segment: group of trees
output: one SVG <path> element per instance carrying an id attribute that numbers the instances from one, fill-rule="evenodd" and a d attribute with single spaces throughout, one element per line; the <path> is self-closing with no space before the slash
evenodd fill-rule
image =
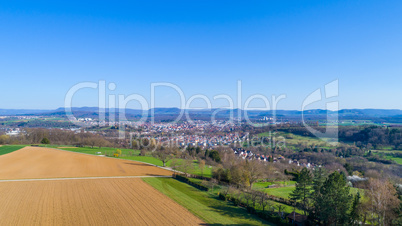
<path id="1" fill-rule="evenodd" d="M 253 190 L 242 189 L 231 185 L 226 186 L 221 186 L 221 191 L 219 194 L 219 199 L 226 201 L 230 201 L 236 206 L 241 205 L 239 206 L 245 207 L 247 211 L 251 214 L 255 214 L 259 217 L 270 222 L 274 223 L 278 225 L 289 225 L 285 219 L 284 213 L 285 205 L 272 201 L 270 197 L 265 193 L 261 191 Z M 209 182 L 210 185 L 214 183 Z"/>
<path id="2" fill-rule="evenodd" d="M 0 121 L 0 125 L 15 128 L 15 127 L 26 128 L 74 128 L 75 126 L 73 123 L 66 121 L 53 120 L 37 119 L 32 119 L 28 121 L 21 121 L 16 118 L 9 118 L 10 121 L 5 124 L 6 123 Z"/>
<path id="3" fill-rule="evenodd" d="M 221 159 L 219 151 L 210 149 L 204 149 L 197 147 L 190 146 L 183 150 L 179 147 L 175 145 L 165 145 L 158 143 L 155 139 L 151 138 L 144 138 L 140 139 L 136 139 L 132 141 L 133 148 L 141 150 L 141 155 L 145 155 L 150 154 L 154 157 L 162 162 L 163 166 L 166 166 L 166 163 L 175 158 L 182 159 L 197 160 L 205 165 L 206 161 L 210 165 L 214 165 L 220 163 Z"/>
<path id="4" fill-rule="evenodd" d="M 394 128 L 374 126 L 369 126 L 367 127 L 340 127 L 339 134 L 339 138 L 344 141 L 351 142 L 355 142 L 358 147 L 365 147 L 372 148 L 376 149 L 385 146 L 393 146 L 394 149 L 402 149 L 402 130 L 399 128 Z"/>
<path id="5" fill-rule="evenodd" d="M 375 222 L 379 225 L 402 225 L 402 214 L 401 191 L 398 192 L 393 184 L 386 180 L 370 179 L 368 182 L 365 194 L 369 200 L 363 204 L 358 212 L 362 216 L 364 220 L 368 218 L 371 222 Z"/>
<path id="6" fill-rule="evenodd" d="M 92 133 L 81 131 L 77 133 L 69 130 L 55 129 L 31 128 L 25 128 L 20 134 L 16 136 L 0 135 L 0 144 L 40 144 L 38 143 L 49 144 L 47 143 L 43 143 L 45 137 L 50 143 L 58 145 L 65 145 L 86 146 L 97 147 L 101 148 L 102 147 L 109 146 L 120 147 L 118 141 L 114 139 L 107 139 L 103 136 L 99 134 Z"/>
<path id="7" fill-rule="evenodd" d="M 215 167 L 212 173 L 212 177 L 217 180 L 224 182 L 229 183 L 237 187 L 247 187 L 251 189 L 253 184 L 260 179 L 264 178 L 279 179 L 283 179 L 288 180 L 287 176 L 283 175 L 283 169 L 282 171 L 273 166 L 272 163 L 268 164 L 255 160 L 246 160 L 240 159 L 232 153 L 226 152 L 221 155 L 223 156 L 220 164 Z"/>
<path id="8" fill-rule="evenodd" d="M 362 189 L 365 200 L 359 192 L 353 196 L 350 192 L 350 187 L 348 186 L 345 174 L 341 172 L 335 171 L 327 176 L 325 170 L 319 168 L 312 173 L 307 168 L 303 168 L 300 173 L 297 181 L 295 190 L 291 193 L 290 198 L 299 204 L 299 207 L 302 208 L 312 221 L 319 224 L 330 225 L 358 225 L 362 222 L 378 223 L 378 225 L 390 225 L 398 220 L 398 214 L 400 214 L 401 202 L 398 198 L 397 191 L 393 185 L 388 180 L 370 179 L 366 184 L 364 189 Z"/>
<path id="9" fill-rule="evenodd" d="M 338 136 L 342 141 L 351 142 L 355 142 L 358 147 L 372 147 L 376 149 L 385 146 L 393 146 L 394 149 L 402 149 L 402 129 L 398 128 L 375 126 L 340 126 L 338 129 Z M 280 131 L 294 134 L 307 137 L 316 137 L 302 125 L 298 124 L 288 124 L 274 127 L 273 126 L 257 128 L 251 130 L 256 133 L 259 133 L 267 131 Z M 315 126 L 311 125 L 316 129 L 324 133 L 325 127 Z"/>
<path id="10" fill-rule="evenodd" d="M 338 159 L 343 161 L 329 163 L 324 167 L 317 167 L 313 170 L 301 167 L 295 167 L 283 162 L 271 163 L 252 160 L 243 160 L 227 152 L 221 152 L 222 161 L 213 171 L 213 178 L 218 181 L 225 182 L 244 192 L 249 193 L 251 197 L 253 183 L 261 179 L 278 181 L 288 180 L 292 178 L 297 179 L 296 188 L 290 197 L 294 202 L 298 203 L 298 207 L 304 210 L 306 215 L 308 215 L 310 220 L 316 223 L 331 225 L 332 224 L 356 225 L 362 222 L 371 223 L 375 222 L 382 225 L 390 225 L 402 219 L 400 215 L 401 202 L 393 185 L 395 181 L 392 182 L 388 179 L 392 179 L 389 166 L 375 170 L 379 163 L 372 163 L 365 160 L 351 159 L 354 161 L 346 161 L 346 159 Z M 354 174 L 362 176 L 361 172 L 372 179 L 360 184 L 361 188 L 357 194 L 352 195 L 346 176 Z M 244 199 L 250 199 L 244 195 Z M 286 174 L 281 172 L 289 172 Z M 291 172 L 295 172 L 294 176 Z"/>

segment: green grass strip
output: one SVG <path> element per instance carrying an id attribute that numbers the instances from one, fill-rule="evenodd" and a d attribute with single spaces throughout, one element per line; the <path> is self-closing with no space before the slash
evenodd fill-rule
<path id="1" fill-rule="evenodd" d="M 5 145 L 0 147 L 0 155 L 2 155 L 10 153 L 18 150 L 24 147 L 26 147 L 26 145 Z"/>
<path id="2" fill-rule="evenodd" d="M 178 181 L 172 178 L 143 178 L 143 180 L 187 209 L 195 215 L 209 224 L 222 225 L 274 225 L 274 224 L 264 221 L 253 215 L 247 213 L 246 210 L 240 207 L 233 206 L 230 202 L 225 202 L 217 199 L 217 196 L 209 193 L 201 191 L 184 183 Z"/>

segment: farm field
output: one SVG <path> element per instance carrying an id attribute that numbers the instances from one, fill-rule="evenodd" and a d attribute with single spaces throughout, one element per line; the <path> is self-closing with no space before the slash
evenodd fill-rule
<path id="1" fill-rule="evenodd" d="M 394 157 L 389 158 L 394 161 L 398 164 L 402 165 L 402 158 Z"/>
<path id="2" fill-rule="evenodd" d="M 152 164 L 158 166 L 163 166 L 162 162 L 154 157 L 150 155 L 144 156 L 139 155 L 140 151 L 131 149 L 119 149 L 122 151 L 122 155 L 119 159 L 124 159 L 138 161 L 147 163 Z M 98 147 L 93 148 L 89 147 L 75 147 L 51 146 L 53 147 L 64 150 L 95 155 L 99 152 L 103 155 L 106 153 L 111 154 L 115 152 L 116 148 L 103 147 L 99 149 Z M 203 174 L 201 171 L 196 161 L 194 161 L 193 166 L 193 170 L 190 170 L 189 173 L 201 176 L 212 177 L 212 167 L 205 166 Z M 171 166 L 172 160 L 169 160 L 166 165 L 169 167 Z M 181 159 L 177 159 L 178 162 L 182 161 Z"/>
<path id="3" fill-rule="evenodd" d="M 97 153 L 99 152 L 103 155 L 108 154 L 112 154 L 118 149 L 116 148 L 104 147 L 100 148 L 96 147 L 93 148 L 89 147 L 84 147 L 64 146 L 59 146 L 51 145 L 53 146 L 48 146 L 50 147 L 65 150 L 76 152 L 85 153 L 87 154 L 98 155 Z M 123 155 L 128 155 L 130 152 L 135 155 L 137 155 L 141 152 L 139 150 L 127 149 L 119 149 L 122 151 Z"/>
<path id="4" fill-rule="evenodd" d="M 308 146 L 312 146 L 312 145 L 323 148 L 326 148 L 330 145 L 326 142 L 318 139 L 318 138 L 303 136 L 298 135 L 290 133 L 282 132 L 278 131 L 280 132 L 272 133 L 266 132 L 258 134 L 258 137 L 275 137 L 277 141 L 275 142 L 285 141 L 286 145 L 288 146 L 292 146 L 298 144 L 302 144 Z"/>
<path id="5" fill-rule="evenodd" d="M 372 152 L 385 153 L 399 153 L 397 152 L 402 153 L 402 151 L 401 150 L 387 149 L 385 150 L 372 150 Z"/>
<path id="6" fill-rule="evenodd" d="M 0 219 L 1 225 L 195 225 L 204 224 L 202 220 L 195 216 L 189 211 L 151 186 L 146 183 L 139 178 L 130 178 L 130 176 L 149 177 L 171 175 L 170 171 L 146 164 L 125 160 L 101 157 L 40 147 L 26 147 L 0 157 L 0 193 Z M 125 178 L 112 178 L 115 176 L 128 176 Z"/>
<path id="7" fill-rule="evenodd" d="M 0 179 L 16 179 L 39 178 L 81 177 L 125 176 L 171 176 L 171 171 L 159 168 L 143 163 L 118 159 L 95 156 L 63 151 L 54 149 L 38 147 L 27 147 L 0 157 Z"/>
<path id="8" fill-rule="evenodd" d="M 271 195 L 288 199 L 290 194 L 292 193 L 295 188 L 295 186 L 290 186 L 292 187 L 286 187 L 272 188 L 268 188 L 263 191 L 267 193 L 267 194 Z"/>
<path id="9" fill-rule="evenodd" d="M 264 189 L 271 185 L 277 185 L 286 187 L 287 186 L 294 186 L 296 183 L 296 181 L 276 181 L 274 182 L 256 182 L 253 184 L 253 188 L 258 189 Z"/>
<path id="10" fill-rule="evenodd" d="M 195 225 L 204 223 L 183 207 L 173 201 L 144 182 L 140 179 L 123 178 L 121 179 L 114 179 L 43 181 L 15 182 L 0 182 L 0 204 L 0 220 L 2 225 Z"/>
<path id="11" fill-rule="evenodd" d="M 390 147 L 388 149 L 384 150 L 372 150 L 373 154 L 377 154 L 381 155 L 386 159 L 395 161 L 398 164 L 402 165 L 402 158 L 400 157 L 393 157 L 392 154 L 398 153 L 402 153 L 402 151 L 400 150 L 395 150 Z"/>
<path id="12" fill-rule="evenodd" d="M 393 147 L 389 147 L 384 150 L 373 150 L 374 155 L 375 154 L 378 154 L 383 155 L 384 159 L 385 158 L 396 162 L 397 164 L 402 165 L 402 158 L 400 157 L 395 157 L 391 155 L 397 153 L 402 153 L 402 151 L 400 150 L 395 150 L 391 148 Z"/>

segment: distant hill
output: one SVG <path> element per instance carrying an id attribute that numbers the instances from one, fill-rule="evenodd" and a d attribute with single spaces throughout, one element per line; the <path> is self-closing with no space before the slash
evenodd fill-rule
<path id="1" fill-rule="evenodd" d="M 304 112 L 293 110 L 262 111 L 256 110 L 247 111 L 236 109 L 221 109 L 217 108 L 213 109 L 206 109 L 196 110 L 190 109 L 182 110 L 178 108 L 155 108 L 150 110 L 128 109 L 124 109 L 125 118 L 138 118 L 147 113 L 150 118 L 152 110 L 155 114 L 155 118 L 172 118 L 176 117 L 181 113 L 185 113 L 191 116 L 192 119 L 209 119 L 214 114 L 215 118 L 220 119 L 226 119 L 232 117 L 237 118 L 239 112 L 243 117 L 246 113 L 250 119 L 254 118 L 271 117 L 275 114 L 278 118 L 299 121 L 304 113 L 305 119 L 314 120 L 325 119 L 328 111 L 321 109 L 306 110 Z M 401 121 L 402 110 L 394 109 L 343 109 L 338 111 L 339 119 L 350 119 L 354 120 L 361 119 L 374 119 L 380 121 L 388 121 L 397 122 Z M 28 109 L 0 109 L 0 116 L 19 116 L 23 115 L 40 116 L 49 116 L 66 117 L 65 108 L 60 108 L 52 110 Z M 100 113 L 105 114 L 106 118 L 110 113 L 114 113 L 118 118 L 120 109 L 100 109 L 96 107 L 75 107 L 71 109 L 75 117 L 98 117 Z M 337 112 L 328 112 L 331 114 Z"/>
<path id="2" fill-rule="evenodd" d="M 337 113 L 344 115 L 348 114 L 357 115 L 362 115 L 378 117 L 383 117 L 400 115 L 402 114 L 402 110 L 394 109 L 344 109 L 342 110 L 341 110 Z"/>

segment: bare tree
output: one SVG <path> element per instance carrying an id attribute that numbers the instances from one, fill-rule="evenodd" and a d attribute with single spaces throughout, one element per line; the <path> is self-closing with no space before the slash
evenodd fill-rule
<path id="1" fill-rule="evenodd" d="M 179 167 L 179 171 L 180 170 L 185 173 L 186 177 L 194 168 L 193 161 L 189 159 L 186 159 L 182 161 Z"/>
<path id="2" fill-rule="evenodd" d="M 198 166 L 201 172 L 201 176 L 203 176 L 204 171 L 205 167 L 205 160 L 200 159 L 198 162 L 199 163 Z"/>
<path id="3" fill-rule="evenodd" d="M 276 207 L 278 210 L 278 215 L 281 217 L 283 217 L 283 211 L 285 207 L 284 205 L 277 205 Z"/>
<path id="4" fill-rule="evenodd" d="M 242 162 L 238 161 L 229 168 L 228 173 L 228 178 L 230 182 L 231 183 L 237 185 L 237 187 L 242 187 L 246 185 L 247 177 L 247 172 L 244 167 L 244 165 Z"/>
<path id="5" fill-rule="evenodd" d="M 259 195 L 259 199 L 258 201 L 259 203 L 262 208 L 263 212 L 265 211 L 265 208 L 268 204 L 268 197 L 264 192 L 260 192 Z"/>
<path id="6" fill-rule="evenodd" d="M 250 201 L 252 197 L 250 193 L 246 192 L 242 192 L 244 193 L 242 195 L 246 202 L 246 205 L 249 205 L 249 201 Z"/>
<path id="7" fill-rule="evenodd" d="M 94 137 L 88 137 L 90 138 L 87 138 L 84 140 L 84 144 L 87 145 L 91 146 L 91 148 L 95 148 L 93 147 L 96 146 L 97 142 L 97 139 Z"/>
<path id="8" fill-rule="evenodd" d="M 0 135 L 0 143 L 1 145 L 4 144 L 8 143 L 10 139 L 9 140 L 9 136 L 5 135 Z"/>
<path id="9" fill-rule="evenodd" d="M 369 179 L 368 188 L 366 194 L 368 198 L 371 209 L 372 215 L 374 217 L 376 216 L 379 225 L 390 225 L 393 219 L 397 217 L 394 210 L 400 206 L 400 202 L 397 196 L 397 192 L 393 185 L 388 181 L 383 181 L 376 179 Z"/>
<path id="10" fill-rule="evenodd" d="M 177 172 L 175 171 L 179 169 L 178 168 L 180 165 L 179 161 L 177 160 L 179 159 L 172 159 L 171 164 L 170 162 L 170 166 L 174 171 L 175 174 Z"/>
<path id="11" fill-rule="evenodd" d="M 244 166 L 248 179 L 249 184 L 251 190 L 253 183 L 257 182 L 257 180 L 262 178 L 264 175 L 264 168 L 262 164 L 260 162 L 256 161 L 250 162 L 251 161 L 246 161 L 245 166 L 245 168 Z"/>
<path id="12" fill-rule="evenodd" d="M 147 154 L 147 150 L 145 149 L 141 149 L 139 155 L 142 156 L 146 156 Z"/>
<path id="13" fill-rule="evenodd" d="M 213 189 L 216 184 L 217 184 L 217 180 L 212 178 L 210 181 L 203 181 L 203 184 L 206 186 L 211 187 L 210 192 L 211 193 L 213 193 Z"/>
<path id="14" fill-rule="evenodd" d="M 171 159 L 174 157 L 173 154 L 172 150 L 168 148 L 164 148 L 166 149 L 157 150 L 152 153 L 153 157 L 157 158 L 158 159 L 163 162 L 163 167 L 166 167 L 166 163 Z"/>
<path id="15" fill-rule="evenodd" d="M 250 193 L 252 206 L 254 208 L 256 207 L 256 203 L 258 199 L 260 192 L 252 190 Z"/>
<path id="16" fill-rule="evenodd" d="M 107 145 L 108 142 L 104 139 L 100 137 L 97 137 L 96 140 L 97 145 L 99 148 L 103 148 L 102 147 Z"/>
<path id="17" fill-rule="evenodd" d="M 223 188 L 221 193 L 225 195 L 226 197 L 226 195 L 231 193 L 234 189 L 234 187 L 230 185 L 226 186 L 225 188 L 224 190 Z"/>

